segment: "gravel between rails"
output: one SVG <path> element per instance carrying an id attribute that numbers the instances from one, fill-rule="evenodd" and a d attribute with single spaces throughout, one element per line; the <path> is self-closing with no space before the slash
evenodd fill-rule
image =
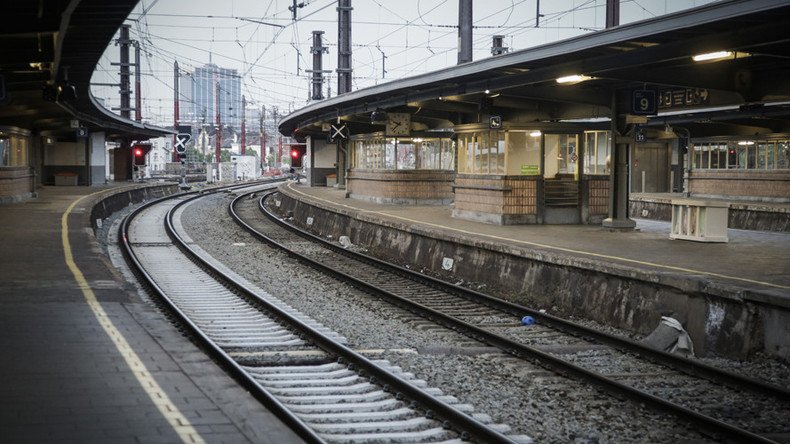
<path id="1" fill-rule="evenodd" d="M 539 367 L 496 352 L 455 333 L 432 325 L 388 304 L 362 294 L 358 290 L 300 265 L 285 255 L 259 243 L 234 224 L 227 214 L 228 196 L 212 196 L 190 206 L 184 213 L 183 224 L 194 241 L 220 261 L 257 285 L 347 337 L 351 346 L 360 350 L 381 350 L 375 355 L 389 360 L 464 402 L 474 405 L 477 411 L 489 414 L 495 421 L 510 425 L 514 432 L 530 435 L 538 442 L 649 442 L 706 441 L 705 437 L 670 416 L 660 414 L 629 401 L 623 401 L 601 393 L 590 387 L 558 376 Z M 261 218 L 253 199 L 252 204 L 240 212 L 248 218 Z"/>

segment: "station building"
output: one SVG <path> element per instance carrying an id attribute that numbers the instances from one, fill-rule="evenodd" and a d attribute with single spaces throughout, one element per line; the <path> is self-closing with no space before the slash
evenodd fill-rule
<path id="1" fill-rule="evenodd" d="M 118 181 L 132 178 L 131 143 L 173 133 L 167 130 L 116 115 L 108 110 L 90 93 L 90 83 L 97 61 L 111 42 L 117 30 L 138 2 L 131 0 L 111 2 L 76 2 L 64 11 L 61 5 L 44 2 L 20 2 L 4 11 L 5 24 L 0 33 L 0 203 L 23 201 L 35 195 L 37 187 L 44 185 L 72 185 L 87 186 L 106 183 L 109 161 Z M 120 147 L 108 161 L 105 146 L 106 141 L 118 141 Z"/>
<path id="2" fill-rule="evenodd" d="M 285 117 L 280 126 L 281 132 L 307 142 L 311 184 L 345 187 L 347 197 L 389 203 L 452 205 L 454 217 L 498 224 L 602 224 L 613 229 L 634 227 L 627 213 L 631 194 L 658 194 L 776 204 L 790 204 L 790 137 L 790 61 L 784 31 L 790 23 L 790 5 L 782 1 L 724 1 L 473 62 L 356 91 L 314 103 Z"/>

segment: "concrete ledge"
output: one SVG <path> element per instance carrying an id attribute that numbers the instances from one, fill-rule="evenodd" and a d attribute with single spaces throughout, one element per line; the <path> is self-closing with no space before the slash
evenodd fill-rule
<path id="1" fill-rule="evenodd" d="M 487 292 L 495 292 L 510 301 L 538 308 L 550 308 L 556 313 L 584 317 L 643 334 L 653 331 L 661 316 L 672 315 L 682 322 L 694 341 L 695 349 L 700 355 L 717 355 L 742 358 L 759 351 L 790 358 L 790 335 L 782 333 L 790 323 L 790 302 L 783 292 L 741 287 L 700 276 L 644 268 L 552 250 L 532 248 L 468 236 L 438 227 L 408 223 L 326 203 L 281 187 L 282 199 L 280 211 L 293 213 L 295 223 L 319 236 L 349 236 L 353 243 L 365 246 L 370 254 L 428 272 L 452 282 L 460 279 L 487 284 Z M 443 257 L 455 258 L 453 270 L 442 270 Z M 304 223 L 309 215 L 314 221 L 310 227 Z"/>
<path id="2" fill-rule="evenodd" d="M 100 194 L 93 197 L 84 205 L 87 207 L 92 208 L 90 213 L 86 212 L 86 216 L 90 217 L 85 226 L 91 226 L 95 231 L 97 227 L 96 221 L 104 219 L 108 217 L 113 213 L 118 211 L 131 204 L 138 203 L 146 200 L 168 196 L 179 192 L 178 183 L 158 183 L 156 184 L 146 184 L 134 185 L 129 187 L 115 188 L 108 189 L 106 194 Z"/>

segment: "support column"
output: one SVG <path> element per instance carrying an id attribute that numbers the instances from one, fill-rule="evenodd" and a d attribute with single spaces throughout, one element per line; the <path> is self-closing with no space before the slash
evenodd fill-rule
<path id="1" fill-rule="evenodd" d="M 614 27 L 619 25 L 620 0 L 606 0 L 606 28 Z"/>
<path id="2" fill-rule="evenodd" d="M 311 79 L 311 100 L 323 100 L 323 73 L 322 56 L 324 53 L 328 53 L 328 48 L 322 45 L 322 41 L 323 31 L 312 31 L 313 41 L 313 45 L 311 48 L 311 52 L 313 55 L 313 63 L 312 70 L 307 71 L 312 74 Z"/>
<path id="3" fill-rule="evenodd" d="M 92 132 L 89 140 L 90 148 L 90 179 L 89 183 L 92 185 L 104 185 L 106 182 L 106 163 L 105 132 Z"/>
<path id="4" fill-rule="evenodd" d="M 134 42 L 135 52 L 135 97 L 135 121 L 140 122 L 142 121 L 141 106 L 141 76 L 140 53 L 140 49 L 139 42 Z"/>
<path id="5" fill-rule="evenodd" d="M 338 0 L 338 14 L 338 94 L 343 94 L 351 91 L 352 87 L 352 71 L 351 57 L 352 53 L 351 44 L 351 12 L 353 9 L 351 6 L 351 0 Z"/>
<path id="6" fill-rule="evenodd" d="M 177 61 L 174 61 L 174 125 L 174 129 L 177 129 L 179 124 L 179 82 L 179 69 Z M 176 150 L 175 149 L 176 143 L 176 139 L 177 135 L 175 133 L 173 136 L 173 145 L 171 160 L 173 162 L 179 162 L 180 159 Z"/>
<path id="7" fill-rule="evenodd" d="M 612 143 L 610 169 L 609 205 L 608 217 L 602 223 L 602 227 L 614 229 L 633 229 L 636 223 L 628 217 L 629 193 L 628 187 L 629 159 L 630 144 L 625 136 L 626 130 L 624 117 L 619 115 L 617 92 L 612 92 L 612 100 L 611 119 Z"/>
<path id="8" fill-rule="evenodd" d="M 243 157 L 246 153 L 246 98 L 243 94 L 242 99 L 242 109 L 241 132 L 241 137 L 240 141 L 241 145 L 241 154 Z"/>
<path id="9" fill-rule="evenodd" d="M 216 115 L 216 130 L 215 135 L 216 143 L 215 156 L 215 160 L 218 165 L 218 171 L 221 157 L 221 140 L 222 136 L 221 121 L 221 115 L 220 108 L 221 104 L 220 99 L 220 82 L 218 78 L 215 78 L 215 93 Z"/>
<path id="10" fill-rule="evenodd" d="M 473 21 L 472 0 L 459 0 L 458 52 L 458 57 L 457 64 L 467 63 L 473 61 L 473 44 L 472 40 L 473 34 Z"/>
<path id="11" fill-rule="evenodd" d="M 122 25 L 120 29 L 120 35 L 118 41 L 120 48 L 120 63 L 111 65 L 116 65 L 120 67 L 120 106 L 119 110 L 122 118 L 130 119 L 130 95 L 131 91 L 130 82 L 130 78 L 129 47 L 131 43 L 129 36 L 130 25 Z M 132 169 L 133 162 L 130 142 L 127 138 L 120 141 L 120 149 L 115 149 L 115 181 L 133 180 Z"/>

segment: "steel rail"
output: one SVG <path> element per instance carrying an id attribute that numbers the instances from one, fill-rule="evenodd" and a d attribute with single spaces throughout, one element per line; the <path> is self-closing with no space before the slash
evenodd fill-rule
<path id="1" fill-rule="evenodd" d="M 651 394 L 642 391 L 608 378 L 601 374 L 570 363 L 534 348 L 500 336 L 420 304 L 414 302 L 317 261 L 293 251 L 281 244 L 257 231 L 244 221 L 237 219 L 238 223 L 257 238 L 286 252 L 293 257 L 319 270 L 340 278 L 363 290 L 379 296 L 391 303 L 449 328 L 463 333 L 472 338 L 491 345 L 518 357 L 546 367 L 559 374 L 578 377 L 603 389 L 607 392 L 650 404 L 660 409 L 674 414 L 682 420 L 692 422 L 713 435 L 723 439 L 768 443 L 777 442 L 763 436 L 740 428 Z M 310 233 L 306 233 L 284 222 L 265 208 L 265 200 L 277 192 L 273 191 L 262 196 L 259 201 L 259 207 L 272 221 L 288 230 L 297 232 L 307 238 L 320 240 L 323 245 L 327 242 Z M 432 280 L 438 286 L 442 281 Z M 231 205 L 240 200 L 244 196 L 240 196 Z M 457 290 L 462 287 L 452 286 Z M 545 315 L 538 313 L 542 319 Z M 402 271 L 402 267 L 394 267 Z"/>
<path id="2" fill-rule="evenodd" d="M 319 243 L 336 253 L 355 259 L 400 275 L 406 278 L 487 306 L 515 316 L 520 319 L 526 315 L 531 316 L 538 322 L 571 335 L 589 340 L 594 340 L 623 352 L 635 353 L 656 364 L 663 365 L 691 376 L 699 377 L 740 390 L 746 389 L 773 397 L 780 401 L 790 402 L 790 389 L 722 369 L 691 359 L 649 347 L 632 340 L 605 332 L 527 307 L 500 299 L 480 292 L 437 279 L 356 251 L 352 251 L 318 236 L 282 221 L 261 204 L 261 211 L 280 225 L 297 232 L 302 236 Z M 270 196 L 273 192 L 262 197 Z"/>
<path id="3" fill-rule="evenodd" d="M 382 368 L 367 358 L 347 347 L 332 340 L 309 326 L 299 327 L 309 339 L 322 349 L 341 358 L 356 367 L 359 371 L 376 378 L 378 383 L 403 397 L 413 400 L 425 408 L 427 416 L 439 418 L 445 421 L 446 425 L 457 430 L 461 435 L 462 439 L 472 439 L 488 443 L 512 443 L 513 441 L 500 432 L 489 427 L 481 422 L 426 393 L 419 388 Z M 253 292 L 243 285 L 238 286 L 249 297 L 254 299 L 288 322 L 299 325 L 301 322 L 279 308 L 266 301 L 261 299 Z M 243 222 L 235 212 L 235 205 L 248 195 L 240 195 L 229 204 L 228 208 L 229 214 L 247 231 L 257 237 L 256 232 L 253 228 Z M 218 275 L 223 274 L 206 262 L 206 266 L 215 270 Z"/>
<path id="4" fill-rule="evenodd" d="M 309 443 L 323 443 L 324 440 L 264 388 L 232 358 L 210 338 L 175 304 L 168 298 L 166 293 L 146 270 L 134 252 L 128 237 L 129 227 L 134 218 L 148 208 L 168 200 L 190 195 L 194 195 L 181 204 L 209 195 L 238 187 L 233 185 L 201 192 L 197 191 L 169 196 L 151 201 L 139 207 L 125 218 L 119 228 L 119 236 L 123 254 L 137 276 L 141 278 L 147 288 L 157 297 L 157 301 L 189 333 L 210 357 L 220 364 L 246 389 L 260 402 L 269 409 L 298 435 Z M 169 216 L 165 222 L 168 227 L 168 231 L 173 228 Z M 174 207 L 168 214 L 173 213 Z"/>

